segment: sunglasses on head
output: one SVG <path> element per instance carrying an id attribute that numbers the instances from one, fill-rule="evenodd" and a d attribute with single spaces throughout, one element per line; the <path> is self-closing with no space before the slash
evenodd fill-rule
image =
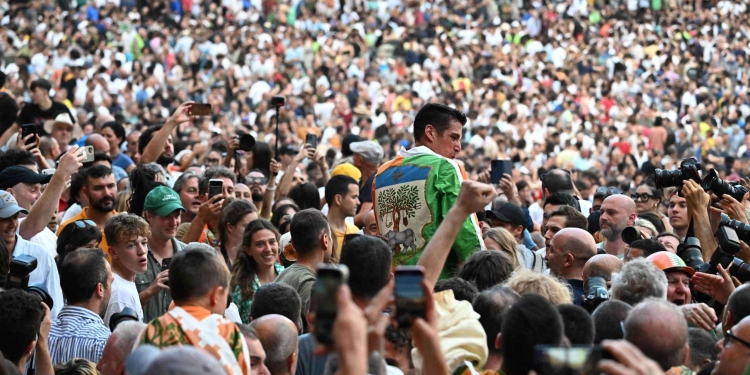
<path id="1" fill-rule="evenodd" d="M 624 192 L 620 189 L 615 187 L 600 187 L 596 189 L 595 193 L 598 194 L 602 194 L 612 195 L 621 194 Z"/>
<path id="2" fill-rule="evenodd" d="M 96 223 L 93 222 L 93 221 L 86 219 L 81 219 L 83 220 L 78 220 L 73 223 L 79 228 L 85 228 L 91 226 L 96 227 Z"/>

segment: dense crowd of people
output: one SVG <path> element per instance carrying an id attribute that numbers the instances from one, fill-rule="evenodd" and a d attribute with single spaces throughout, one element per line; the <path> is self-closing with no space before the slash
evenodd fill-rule
<path id="1" fill-rule="evenodd" d="M 0 374 L 299 374 L 557 374 L 577 366 L 573 358 L 589 359 L 573 373 L 734 375 L 750 372 L 750 245 L 750 132 L 748 1 L 672 0 L 537 0 L 366 1 L 18 0 L 0 5 Z M 404 306 L 407 293 L 418 301 Z M 326 275 L 339 275 L 341 287 Z"/>

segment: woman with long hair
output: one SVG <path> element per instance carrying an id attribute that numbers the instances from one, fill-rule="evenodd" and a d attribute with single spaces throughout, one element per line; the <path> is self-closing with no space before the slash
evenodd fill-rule
<path id="1" fill-rule="evenodd" d="M 663 193 L 661 189 L 657 189 L 655 183 L 650 178 L 646 178 L 636 188 L 631 197 L 635 203 L 639 215 L 646 212 L 652 212 L 658 215 L 664 225 L 665 231 L 671 232 L 672 228 L 669 222 L 669 218 L 661 213 L 659 210 L 660 204 L 663 198 Z"/>
<path id="2" fill-rule="evenodd" d="M 487 232 L 483 234 L 483 239 L 486 247 L 490 250 L 497 250 L 507 254 L 512 262 L 513 268 L 517 269 L 520 264 L 518 259 L 518 255 L 516 250 L 517 246 L 517 242 L 511 233 L 505 229 L 500 227 L 496 227 L 488 230 Z"/>
<path id="3" fill-rule="evenodd" d="M 246 324 L 250 322 L 250 315 L 254 293 L 261 286 L 272 282 L 285 268 L 278 263 L 279 247 L 279 233 L 271 223 L 262 219 L 257 219 L 249 223 L 245 228 L 241 245 L 241 250 L 238 254 L 232 268 L 230 289 L 232 293 L 233 302 L 237 305 L 242 322 Z"/>
<path id="4" fill-rule="evenodd" d="M 130 175 L 130 182 L 132 194 L 129 200 L 129 213 L 139 216 L 143 215 L 145 200 L 148 193 L 156 187 L 164 184 L 157 182 L 157 172 L 154 168 L 147 164 L 141 164 L 132 171 Z"/>
<path id="5" fill-rule="evenodd" d="M 230 200 L 222 210 L 222 214 L 219 223 L 219 228 L 218 235 L 219 243 L 218 250 L 221 254 L 230 270 L 237 257 L 238 252 L 243 239 L 245 227 L 251 222 L 258 219 L 258 213 L 256 207 L 251 203 L 244 200 Z"/>

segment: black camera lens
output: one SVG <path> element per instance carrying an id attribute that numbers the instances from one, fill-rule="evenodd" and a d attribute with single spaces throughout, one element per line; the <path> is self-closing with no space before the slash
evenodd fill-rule
<path id="1" fill-rule="evenodd" d="M 681 170 L 671 170 L 655 169 L 654 181 L 656 188 L 660 189 L 670 187 L 681 187 L 683 179 L 682 172 Z"/>
<path id="2" fill-rule="evenodd" d="M 691 180 L 701 183 L 700 177 L 698 172 L 702 167 L 700 163 L 693 157 L 682 160 L 679 168 L 675 170 L 669 170 L 657 169 L 655 170 L 654 181 L 657 188 L 676 187 L 681 187 L 684 181 Z"/>
<path id="3" fill-rule="evenodd" d="M 629 245 L 641 238 L 641 233 L 634 227 L 625 227 L 621 234 L 622 241 Z"/>
<path id="4" fill-rule="evenodd" d="M 50 310 L 53 309 L 54 302 L 51 296 L 48 292 L 43 284 L 32 284 L 28 286 L 26 291 L 40 298 L 40 299 Z"/>
<path id="5" fill-rule="evenodd" d="M 719 198 L 726 194 L 731 196 L 736 200 L 741 202 L 748 190 L 744 187 L 740 185 L 733 185 L 718 177 L 718 174 L 715 169 L 711 169 L 707 176 L 703 180 L 701 184 L 702 188 L 707 191 L 711 191 Z"/>
<path id="6" fill-rule="evenodd" d="M 582 305 L 590 314 L 602 303 L 608 300 L 610 296 L 607 288 L 606 281 L 603 277 L 591 277 L 587 279 L 584 285 L 584 300 Z"/>
<path id="7" fill-rule="evenodd" d="M 738 279 L 741 283 L 745 283 L 750 281 L 750 265 L 737 258 L 733 259 L 734 264 L 730 269 L 730 274 Z"/>
<path id="8" fill-rule="evenodd" d="M 110 329 L 112 333 L 116 329 L 117 325 L 125 321 L 139 321 L 137 313 L 134 309 L 127 307 L 120 312 L 113 314 L 110 318 L 109 323 Z"/>
<path id="9" fill-rule="evenodd" d="M 239 149 L 247 152 L 253 150 L 255 146 L 256 141 L 254 137 L 252 135 L 248 134 L 244 134 L 239 137 Z"/>
<path id="10" fill-rule="evenodd" d="M 677 249 L 677 255 L 684 261 L 687 266 L 697 270 L 702 268 L 704 264 L 702 252 L 697 239 L 693 237 L 686 237 L 684 242 L 680 243 Z"/>
<path id="11" fill-rule="evenodd" d="M 740 221 L 730 219 L 726 214 L 722 214 L 720 224 L 721 226 L 725 226 L 731 228 L 735 230 L 739 239 L 747 243 L 750 243 L 750 225 L 744 223 Z"/>

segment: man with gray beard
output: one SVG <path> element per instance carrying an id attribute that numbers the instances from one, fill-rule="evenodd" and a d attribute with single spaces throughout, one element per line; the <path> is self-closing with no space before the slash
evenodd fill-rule
<path id="1" fill-rule="evenodd" d="M 608 196 L 602 203 L 600 221 L 601 234 L 605 237 L 606 241 L 599 244 L 599 247 L 604 249 L 607 254 L 614 255 L 621 259 L 624 257 L 626 244 L 621 237 L 622 231 L 627 227 L 633 225 L 637 216 L 637 212 L 635 203 L 630 197 L 620 194 Z"/>

